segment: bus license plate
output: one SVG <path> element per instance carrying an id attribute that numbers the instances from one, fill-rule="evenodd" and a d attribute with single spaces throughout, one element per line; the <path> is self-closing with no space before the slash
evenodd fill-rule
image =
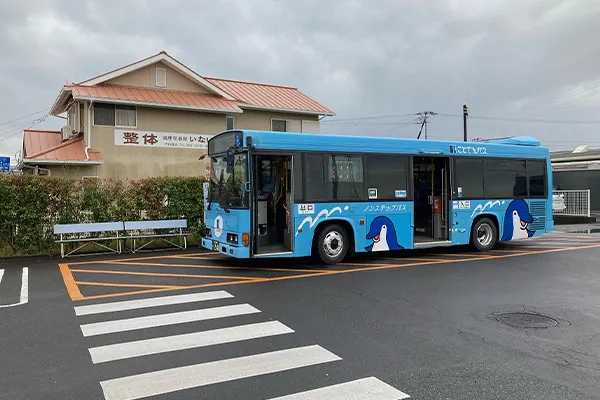
<path id="1" fill-rule="evenodd" d="M 213 250 L 218 252 L 219 250 L 219 242 L 214 240 L 213 241 L 212 246 Z"/>

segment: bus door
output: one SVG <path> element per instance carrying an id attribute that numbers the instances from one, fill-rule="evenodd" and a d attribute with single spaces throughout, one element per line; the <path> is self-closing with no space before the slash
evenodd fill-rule
<path id="1" fill-rule="evenodd" d="M 263 257 L 278 254 L 291 254 L 293 250 L 294 208 L 293 201 L 294 197 L 293 188 L 293 163 L 294 159 L 292 155 L 253 153 L 252 161 L 253 181 L 253 204 L 252 211 L 253 231 L 252 250 L 255 257 Z"/>
<path id="2" fill-rule="evenodd" d="M 413 161 L 414 214 L 414 247 L 424 247 L 446 245 L 451 245 L 449 232 L 450 188 L 449 157 L 423 156 L 414 156 Z"/>

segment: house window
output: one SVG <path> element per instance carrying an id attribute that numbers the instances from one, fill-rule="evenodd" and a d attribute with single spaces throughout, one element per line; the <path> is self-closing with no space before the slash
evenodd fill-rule
<path id="1" fill-rule="evenodd" d="M 132 127 L 136 127 L 136 106 L 117 105 L 100 103 L 96 103 L 94 106 L 94 124 L 98 126 L 109 126 Z"/>
<path id="2" fill-rule="evenodd" d="M 96 103 L 94 106 L 94 124 L 102 126 L 115 126 L 115 109 L 113 104 L 109 104 Z"/>
<path id="3" fill-rule="evenodd" d="M 166 87 L 167 72 L 165 68 L 156 68 L 156 86 L 159 87 Z"/>
<path id="4" fill-rule="evenodd" d="M 287 122 L 284 120 L 277 120 L 273 119 L 272 122 L 272 131 L 286 132 L 287 130 Z"/>
<path id="5" fill-rule="evenodd" d="M 227 116 L 226 119 L 226 130 L 233 130 L 234 128 L 234 117 L 231 117 Z"/>

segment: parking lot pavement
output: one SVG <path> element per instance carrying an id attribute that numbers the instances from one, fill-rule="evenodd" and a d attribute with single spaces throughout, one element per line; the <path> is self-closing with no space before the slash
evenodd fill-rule
<path id="1" fill-rule="evenodd" d="M 12 368 L 0 377 L 0 386 L 10 399 L 200 399 L 294 400 L 309 399 L 485 399 L 512 398 L 535 399 L 600 399 L 600 319 L 600 274 L 596 260 L 600 253 L 598 236 L 554 234 L 516 244 L 503 244 L 490 253 L 476 253 L 465 247 L 389 254 L 385 256 L 362 255 L 334 267 L 310 264 L 305 260 L 237 261 L 207 252 L 161 253 L 130 257 L 64 259 L 30 267 L 30 299 L 24 306 L 0 310 L 4 323 L 0 325 L 0 353 Z M 548 328 L 517 328 L 509 324 L 506 312 L 516 312 L 517 322 L 539 324 L 550 321 Z M 12 268 L 17 276 L 23 265 Z"/>
<path id="2" fill-rule="evenodd" d="M 382 256 L 370 254 L 361 254 L 349 262 L 344 262 L 332 267 L 307 264 L 308 260 L 264 260 L 251 262 L 224 257 L 218 253 L 202 252 L 152 255 L 90 261 L 82 260 L 61 262 L 60 269 L 71 300 L 78 301 L 194 289 L 215 288 L 316 277 L 330 275 L 439 264 L 458 263 L 527 256 L 600 247 L 600 237 L 592 235 L 549 234 L 542 237 L 517 243 L 501 244 L 489 253 L 472 252 L 469 247 L 446 248 L 424 251 L 405 251 Z"/>

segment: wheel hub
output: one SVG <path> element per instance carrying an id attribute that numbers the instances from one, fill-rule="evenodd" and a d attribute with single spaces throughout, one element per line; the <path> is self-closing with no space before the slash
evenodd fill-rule
<path id="1" fill-rule="evenodd" d="M 323 248 L 328 256 L 333 257 L 337 257 L 342 252 L 343 248 L 343 237 L 339 232 L 335 231 L 330 231 L 325 237 L 323 244 Z"/>

